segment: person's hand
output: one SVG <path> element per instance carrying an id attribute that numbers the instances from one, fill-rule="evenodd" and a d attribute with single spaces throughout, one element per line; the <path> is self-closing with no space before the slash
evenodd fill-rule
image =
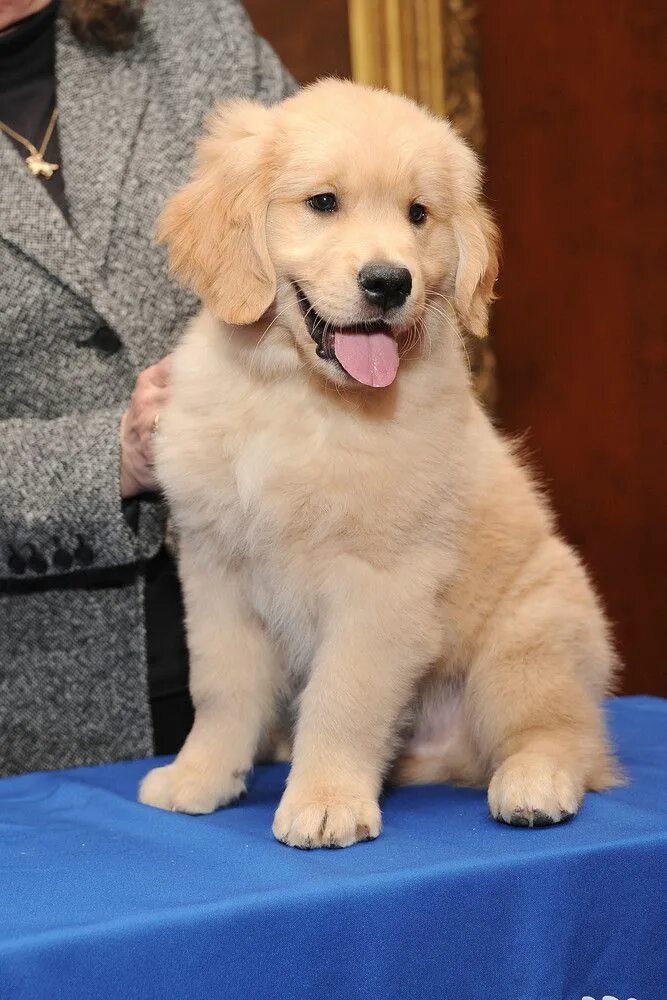
<path id="1" fill-rule="evenodd" d="M 120 482 L 121 496 L 125 499 L 133 497 L 142 492 L 153 490 L 158 486 L 153 469 L 153 438 L 158 426 L 160 412 L 167 400 L 171 357 L 168 356 L 139 374 L 128 408 L 121 417 L 120 432 Z"/>

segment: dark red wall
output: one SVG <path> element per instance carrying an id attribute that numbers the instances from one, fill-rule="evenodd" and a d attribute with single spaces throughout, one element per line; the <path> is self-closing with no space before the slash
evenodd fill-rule
<path id="1" fill-rule="evenodd" d="M 245 5 L 252 18 L 258 32 L 268 39 L 286 64 L 301 83 L 306 83 L 325 75 L 350 76 L 349 38 L 346 0 L 246 0 Z"/>
<path id="2" fill-rule="evenodd" d="M 666 505 L 667 313 L 665 309 L 667 270 L 667 5 L 661 0 L 607 0 L 603 3 L 582 3 L 578 0 L 514 0 L 510 3 L 480 3 L 483 94 L 487 124 L 488 191 L 504 233 L 504 260 L 493 329 L 499 367 L 501 420 L 512 431 L 530 430 L 528 441 L 553 496 L 565 534 L 580 548 L 608 605 L 626 664 L 625 690 L 667 694 L 667 566 Z"/>

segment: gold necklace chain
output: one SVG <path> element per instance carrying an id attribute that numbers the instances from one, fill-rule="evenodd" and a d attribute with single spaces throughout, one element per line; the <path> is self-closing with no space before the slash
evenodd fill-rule
<path id="1" fill-rule="evenodd" d="M 43 176 L 50 179 L 55 170 L 59 169 L 59 164 L 47 162 L 44 158 L 44 154 L 52 135 L 58 116 L 58 108 L 54 107 L 43 139 L 39 148 L 5 123 L 0 120 L 0 130 L 26 147 L 30 155 L 24 160 L 33 176 Z"/>

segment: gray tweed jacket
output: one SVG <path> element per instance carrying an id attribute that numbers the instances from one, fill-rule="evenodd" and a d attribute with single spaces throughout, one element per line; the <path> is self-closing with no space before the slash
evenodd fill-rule
<path id="1" fill-rule="evenodd" d="M 194 144 L 207 109 L 219 98 L 248 95 L 270 103 L 286 95 L 295 86 L 270 48 L 255 36 L 242 6 L 235 0 L 149 0 L 138 40 L 130 53 L 110 54 L 78 45 L 63 22 L 58 23 L 56 63 L 60 142 L 71 227 L 27 170 L 8 140 L 0 138 L 0 774 L 150 755 L 153 749 L 146 674 L 143 599 L 145 561 L 160 547 L 165 525 L 159 504 L 142 499 L 135 531 L 128 525 L 119 500 L 119 420 L 139 372 L 169 351 L 197 302 L 168 279 L 164 252 L 153 245 L 154 222 L 167 196 L 186 178 Z"/>

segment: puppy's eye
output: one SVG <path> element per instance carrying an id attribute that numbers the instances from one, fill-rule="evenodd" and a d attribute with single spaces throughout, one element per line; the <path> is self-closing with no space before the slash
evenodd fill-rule
<path id="1" fill-rule="evenodd" d="M 307 204 L 314 210 L 318 212 L 328 213 L 336 211 L 338 204 L 336 195 L 332 193 L 320 193 L 308 199 Z"/>
<path id="2" fill-rule="evenodd" d="M 418 225 L 424 222 L 427 217 L 427 210 L 424 205 L 415 202 L 410 206 L 409 215 L 410 220 L 413 224 Z"/>

